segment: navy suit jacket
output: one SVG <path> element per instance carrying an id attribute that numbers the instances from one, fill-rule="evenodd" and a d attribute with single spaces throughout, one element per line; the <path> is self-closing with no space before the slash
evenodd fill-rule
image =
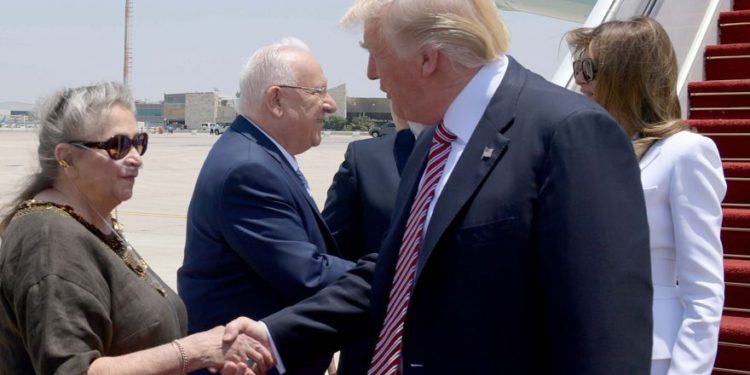
<path id="1" fill-rule="evenodd" d="M 345 158 L 334 177 L 327 194 L 327 198 L 322 214 L 345 259 L 356 260 L 367 253 L 378 252 L 385 234 L 389 227 L 400 176 L 399 164 L 403 165 L 414 147 L 414 135 L 408 128 L 384 137 L 361 140 L 349 143 L 345 154 Z"/>
<path id="2" fill-rule="evenodd" d="M 242 116 L 238 117 L 228 130 L 215 142 L 200 172 L 188 211 L 187 234 L 183 265 L 178 272 L 178 290 L 188 310 L 188 333 L 199 332 L 227 322 L 239 316 L 247 316 L 259 319 L 310 296 L 342 275 L 353 263 L 337 257 L 338 250 L 313 200 L 306 191 L 290 165 L 271 140 Z"/>
<path id="3" fill-rule="evenodd" d="M 437 201 L 422 244 L 403 334 L 403 374 L 648 374 L 650 370 L 652 325 L 652 292 L 647 219 L 637 163 L 629 139 L 606 111 L 589 99 L 549 83 L 511 59 L 505 77 L 490 102 Z M 341 279 L 309 299 L 264 319 L 288 370 L 301 366 L 320 354 L 333 352 L 354 338 L 365 336 L 373 350 L 385 313 L 403 231 L 426 161 L 431 135 L 420 137 L 401 179 L 392 226 L 379 254 L 366 255 Z M 300 350 L 315 342 L 314 350 Z M 490 157 L 484 157 L 486 148 L 492 149 Z M 368 363 L 361 363 L 361 371 L 366 371 Z"/>

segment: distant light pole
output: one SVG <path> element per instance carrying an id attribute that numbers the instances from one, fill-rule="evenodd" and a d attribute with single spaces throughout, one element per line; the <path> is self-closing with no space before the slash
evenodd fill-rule
<path id="1" fill-rule="evenodd" d="M 131 35 L 132 27 L 133 5 L 132 0 L 126 0 L 125 5 L 125 22 L 124 45 L 124 53 L 123 76 L 123 85 L 130 87 L 130 81 L 129 74 L 132 67 L 132 58 Z"/>

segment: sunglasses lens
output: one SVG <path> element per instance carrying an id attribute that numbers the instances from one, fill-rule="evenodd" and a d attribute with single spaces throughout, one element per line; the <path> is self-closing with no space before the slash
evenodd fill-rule
<path id="1" fill-rule="evenodd" d="M 593 60 L 589 58 L 588 58 L 582 61 L 582 71 L 584 78 L 587 82 L 593 81 L 595 79 L 595 75 L 596 71 L 595 64 Z"/>
<path id="2" fill-rule="evenodd" d="M 136 151 L 141 155 L 142 155 L 146 152 L 148 141 L 148 134 L 146 133 L 138 133 L 134 138 L 134 144 L 136 148 Z"/>
<path id="3" fill-rule="evenodd" d="M 119 160 L 125 157 L 130 149 L 131 143 L 127 136 L 123 135 L 116 135 L 108 140 L 106 143 L 107 151 L 112 159 Z"/>

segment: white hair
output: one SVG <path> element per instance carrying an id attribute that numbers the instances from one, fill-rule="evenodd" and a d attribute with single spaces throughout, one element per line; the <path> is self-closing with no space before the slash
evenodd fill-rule
<path id="1" fill-rule="evenodd" d="M 302 40 L 292 37 L 286 37 L 277 42 L 259 49 L 251 56 L 241 71 L 239 84 L 240 88 L 240 94 L 238 106 L 238 113 L 248 115 L 251 110 L 260 104 L 267 89 L 273 85 L 297 85 L 297 77 L 291 66 L 288 51 L 300 51 L 310 53 L 309 47 Z"/>
<path id="2" fill-rule="evenodd" d="M 116 82 L 102 82 L 90 86 L 62 89 L 43 99 L 38 102 L 36 112 L 40 122 L 39 131 L 39 144 L 37 150 L 39 167 L 36 171 L 21 188 L 20 194 L 15 197 L 8 206 L 7 214 L 0 225 L 1 233 L 12 217 L 19 203 L 32 198 L 40 192 L 53 186 L 59 167 L 55 154 L 56 145 L 76 140 L 84 139 L 87 135 L 106 128 L 111 124 L 104 122 L 112 107 L 119 106 L 135 113 L 135 105 L 129 89 L 125 86 Z"/>

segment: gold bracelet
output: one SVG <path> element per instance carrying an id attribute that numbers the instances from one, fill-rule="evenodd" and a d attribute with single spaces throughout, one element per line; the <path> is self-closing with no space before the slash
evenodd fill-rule
<path id="1" fill-rule="evenodd" d="M 181 343 L 177 340 L 173 340 L 172 343 L 177 349 L 179 353 L 180 358 L 182 365 L 182 369 L 181 374 L 186 374 L 187 372 L 188 359 L 184 348 Z"/>

